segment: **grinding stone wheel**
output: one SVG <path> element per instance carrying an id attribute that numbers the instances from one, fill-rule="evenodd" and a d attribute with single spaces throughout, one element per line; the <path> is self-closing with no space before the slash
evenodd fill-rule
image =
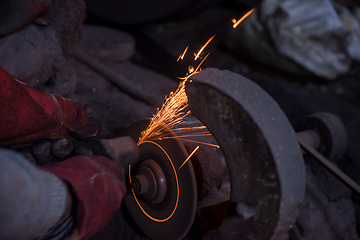
<path id="1" fill-rule="evenodd" d="M 295 129 L 296 131 L 313 130 L 319 135 L 320 139 L 320 145 L 318 151 L 330 160 L 335 162 L 341 158 L 344 154 L 347 146 L 347 133 L 344 125 L 339 117 L 333 114 L 325 112 L 319 112 L 305 117 L 296 125 Z"/>
<path id="2" fill-rule="evenodd" d="M 294 131 L 287 118 L 278 105 L 266 92 L 253 82 L 240 75 L 226 70 L 222 71 L 217 69 L 206 69 L 192 76 L 186 84 L 186 91 L 190 108 L 193 115 L 203 123 L 215 138 L 220 146 L 225 158 L 229 170 L 231 187 L 230 205 L 226 216 L 218 230 L 222 239 L 265 240 L 269 239 L 276 240 L 281 239 L 289 230 L 295 221 L 305 193 L 305 168 L 300 148 Z"/>
<path id="3" fill-rule="evenodd" d="M 190 159 L 179 171 L 178 169 L 188 156 L 186 149 L 171 129 L 166 130 L 176 138 L 143 142 L 139 147 L 140 151 L 137 160 L 126 170 L 127 186 L 128 190 L 124 198 L 126 206 L 134 220 L 143 232 L 151 238 L 159 240 L 177 239 L 181 239 L 187 234 L 191 227 L 194 220 L 197 203 L 197 192 L 195 175 Z M 130 178 L 134 178 L 140 170 L 149 159 L 154 161 L 161 167 L 166 179 L 166 193 L 164 198 L 158 203 L 152 203 L 142 195 L 136 195 L 131 187 Z M 138 141 L 140 134 L 149 124 L 150 119 L 145 119 L 132 124 L 127 131 L 126 135 L 130 136 L 136 141 Z"/>

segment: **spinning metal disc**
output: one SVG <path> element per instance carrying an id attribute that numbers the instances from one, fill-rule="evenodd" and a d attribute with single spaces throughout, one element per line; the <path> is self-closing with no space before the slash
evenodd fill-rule
<path id="1" fill-rule="evenodd" d="M 176 135 L 171 129 L 166 130 L 176 138 L 151 141 L 146 141 L 139 145 L 140 151 L 137 160 L 126 170 L 127 188 L 128 190 L 124 198 L 127 207 L 132 217 L 137 224 L 146 235 L 153 239 L 181 239 L 187 234 L 191 227 L 194 220 L 197 203 L 197 189 L 195 176 L 191 161 L 188 161 L 179 171 L 179 168 L 188 156 L 186 149 Z M 137 122 L 130 126 L 125 135 L 131 136 L 137 142 L 141 133 L 149 124 L 150 119 L 145 119 Z"/>

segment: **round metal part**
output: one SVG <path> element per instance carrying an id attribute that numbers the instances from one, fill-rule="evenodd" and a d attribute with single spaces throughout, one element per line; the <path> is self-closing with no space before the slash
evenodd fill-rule
<path id="1" fill-rule="evenodd" d="M 311 147 L 315 149 L 318 149 L 321 143 L 321 141 L 320 137 L 315 131 L 311 130 L 305 130 L 296 133 L 298 137 L 308 144 Z"/>
<path id="2" fill-rule="evenodd" d="M 256 84 L 242 76 L 226 70 L 206 69 L 191 77 L 186 84 L 186 90 L 189 106 L 192 112 L 208 129 L 216 139 L 224 155 L 229 171 L 231 187 L 230 203 L 227 214 L 220 227 L 219 232 L 222 239 L 250 239 L 254 240 L 273 239 L 281 239 L 289 230 L 295 221 L 305 193 L 305 169 L 301 151 L 294 130 L 283 112 L 274 100 Z"/>
<path id="3" fill-rule="evenodd" d="M 181 239 L 187 234 L 191 227 L 194 220 L 197 203 L 197 190 L 195 176 L 191 161 L 188 161 L 179 171 L 178 169 L 186 159 L 188 154 L 184 146 L 173 131 L 165 127 L 164 131 L 168 131 L 175 138 L 151 141 L 146 141 L 139 145 L 139 155 L 137 159 L 126 171 L 127 186 L 128 190 L 124 198 L 127 207 L 132 217 L 141 230 L 152 239 Z M 130 126 L 125 135 L 131 136 L 137 142 L 141 132 L 146 129 L 150 121 L 148 118 L 137 122 Z M 153 197 L 140 194 L 135 194 L 135 190 L 142 193 L 143 182 L 148 182 L 148 188 L 145 192 L 149 191 L 153 194 L 152 185 L 156 185 L 155 196 Z M 133 180 L 136 179 L 136 184 L 140 184 L 140 191 L 137 185 L 134 190 Z M 149 170 L 153 175 L 149 176 Z M 145 177 L 145 180 L 139 176 Z"/>
<path id="4" fill-rule="evenodd" d="M 132 187 L 136 195 L 140 195 L 150 203 L 160 203 L 164 198 L 166 194 L 166 179 L 164 173 L 159 165 L 153 160 L 148 159 L 141 163 L 137 172 L 133 179 L 131 187 Z"/>
<path id="5" fill-rule="evenodd" d="M 320 112 L 304 117 L 295 127 L 295 131 L 300 131 L 313 130 L 319 135 L 320 139 L 320 146 L 318 147 L 318 151 L 327 158 L 332 161 L 335 161 L 341 158 L 345 152 L 347 145 L 347 133 L 344 125 L 339 117 L 335 115 L 328 113 L 324 112 Z"/>
<path id="6" fill-rule="evenodd" d="M 132 180 L 131 186 L 134 191 L 136 195 L 140 195 L 146 193 L 148 190 L 148 183 L 149 185 L 147 178 L 143 175 L 136 175 Z"/>

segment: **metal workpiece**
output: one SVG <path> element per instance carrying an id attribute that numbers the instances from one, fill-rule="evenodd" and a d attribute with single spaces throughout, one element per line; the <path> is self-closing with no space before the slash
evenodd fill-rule
<path id="1" fill-rule="evenodd" d="M 295 222 L 299 209 L 304 198 L 305 186 L 305 169 L 301 151 L 294 131 L 287 118 L 278 105 L 268 94 L 252 81 L 240 75 L 226 70 L 206 69 L 191 77 L 186 84 L 186 90 L 189 106 L 193 114 L 205 125 L 215 138 L 220 146 L 225 158 L 230 175 L 231 187 L 230 204 L 227 215 L 219 229 L 222 239 L 251 239 L 255 240 L 270 239 L 280 239 L 291 227 Z"/>
<path id="2" fill-rule="evenodd" d="M 107 153 L 114 161 L 123 166 L 125 170 L 137 157 L 139 153 L 139 151 L 138 147 L 136 143 L 131 137 L 127 136 L 124 137 L 117 138 L 111 139 L 104 139 L 100 140 L 101 143 L 103 147 Z"/>

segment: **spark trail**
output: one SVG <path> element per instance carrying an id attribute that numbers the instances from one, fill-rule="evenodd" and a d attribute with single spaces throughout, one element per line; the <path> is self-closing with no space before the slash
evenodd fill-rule
<path id="1" fill-rule="evenodd" d="M 139 145 L 145 141 L 150 140 L 159 140 L 173 138 L 175 137 L 170 135 L 166 130 L 166 126 L 177 131 L 177 137 L 181 138 L 182 141 L 186 141 L 213 146 L 218 148 L 218 145 L 187 139 L 191 137 L 199 137 L 212 135 L 207 131 L 205 126 L 201 127 L 205 131 L 197 132 L 200 128 L 196 127 L 188 128 L 179 128 L 175 129 L 175 127 L 185 122 L 184 118 L 192 112 L 188 108 L 188 99 L 185 90 L 185 85 L 189 78 L 202 70 L 200 67 L 210 54 L 210 51 L 202 60 L 196 68 L 190 65 L 184 78 L 179 78 L 182 80 L 175 92 L 171 92 L 166 98 L 161 108 L 157 110 L 156 114 L 154 114 L 147 129 L 142 132 L 139 139 L 138 144 Z M 198 59 L 204 50 L 214 38 L 217 35 L 213 35 L 200 49 L 195 55 L 194 62 Z M 256 10 L 253 8 L 237 21 L 233 18 L 233 28 L 235 28 L 246 18 Z M 189 47 L 188 45 L 182 54 L 181 53 L 176 61 L 183 60 Z M 182 133 L 186 133 L 185 135 L 181 135 Z"/>
<path id="2" fill-rule="evenodd" d="M 232 19 L 233 24 L 233 28 L 235 28 L 244 20 L 257 9 L 255 8 L 253 8 L 244 15 L 237 21 L 235 20 L 237 19 Z"/>
<path id="3" fill-rule="evenodd" d="M 179 171 L 186 163 L 191 157 L 199 148 L 199 146 L 197 146 L 193 151 L 186 159 L 178 169 L 177 171 Z"/>

